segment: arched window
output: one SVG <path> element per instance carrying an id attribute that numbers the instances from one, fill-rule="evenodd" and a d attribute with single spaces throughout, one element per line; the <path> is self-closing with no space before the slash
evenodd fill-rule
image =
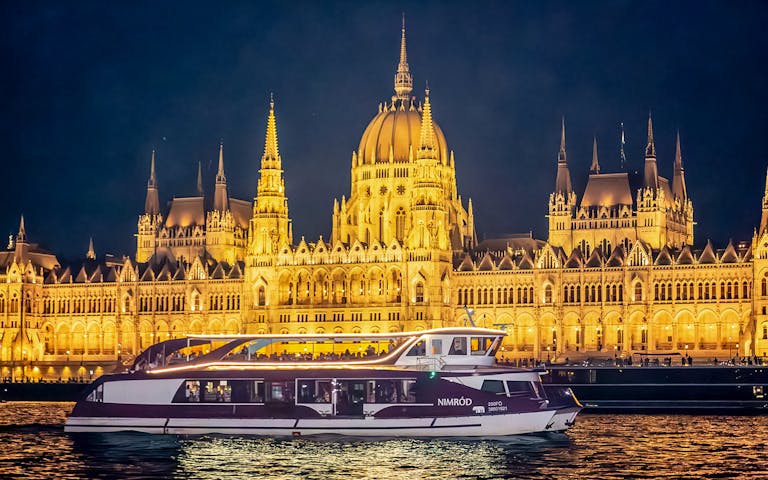
<path id="1" fill-rule="evenodd" d="M 5 313 L 5 300 L 4 296 L 0 295 L 0 313 Z"/>
<path id="2" fill-rule="evenodd" d="M 415 302 L 418 303 L 423 303 L 424 301 L 424 286 L 422 282 L 418 282 L 415 286 Z"/>
<path id="3" fill-rule="evenodd" d="M 401 206 L 397 211 L 395 215 L 395 234 L 398 241 L 402 242 L 404 238 L 405 233 L 406 215 L 404 210 Z"/>
<path id="4" fill-rule="evenodd" d="M 551 285 L 546 285 L 544 289 L 544 303 L 548 304 L 553 303 L 553 290 Z"/>
<path id="5" fill-rule="evenodd" d="M 643 292 L 642 285 L 639 281 L 635 284 L 634 291 L 634 301 L 637 302 L 641 302 L 643 299 Z"/>
<path id="6" fill-rule="evenodd" d="M 768 281 L 764 277 L 761 281 L 761 296 L 767 296 L 768 294 Z"/>

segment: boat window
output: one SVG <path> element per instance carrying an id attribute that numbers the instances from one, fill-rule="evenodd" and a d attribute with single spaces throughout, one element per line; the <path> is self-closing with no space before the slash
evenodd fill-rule
<path id="1" fill-rule="evenodd" d="M 394 380 L 370 380 L 366 382 L 366 403 L 386 404 L 407 403 L 412 403 L 416 401 L 415 394 L 415 380 L 404 380 L 400 379 Z"/>
<path id="2" fill-rule="evenodd" d="M 433 339 L 431 340 L 432 350 L 432 355 L 442 355 L 442 340 L 440 339 Z"/>
<path id="3" fill-rule="evenodd" d="M 502 395 L 506 394 L 504 386 L 504 382 L 500 380 L 484 380 L 481 389 L 483 391 L 497 394 L 498 395 Z"/>
<path id="4" fill-rule="evenodd" d="M 454 337 L 449 351 L 449 355 L 467 355 L 467 341 L 466 337 Z"/>
<path id="5" fill-rule="evenodd" d="M 103 388 L 104 384 L 102 383 L 90 392 L 85 401 L 94 402 L 103 402 Z"/>
<path id="6" fill-rule="evenodd" d="M 265 391 L 264 388 L 264 381 L 260 380 L 231 380 L 229 382 L 231 386 L 232 392 L 231 396 L 232 402 L 241 403 L 263 403 Z"/>
<path id="7" fill-rule="evenodd" d="M 506 381 L 507 387 L 510 396 L 515 397 L 527 397 L 535 395 L 530 381 Z"/>
<path id="8" fill-rule="evenodd" d="M 294 387 L 293 382 L 285 381 L 280 382 L 267 382 L 267 395 L 266 402 L 281 402 L 288 403 L 293 402 L 294 394 Z"/>
<path id="9" fill-rule="evenodd" d="M 229 385 L 227 380 L 207 380 L 201 382 L 203 386 L 202 395 L 202 402 L 231 402 L 231 385 Z"/>
<path id="10" fill-rule="evenodd" d="M 297 380 L 298 403 L 331 403 L 331 379 L 312 380 Z"/>
<path id="11" fill-rule="evenodd" d="M 173 403 L 219 403 L 223 402 L 244 403 L 263 403 L 265 392 L 263 380 L 241 379 L 243 380 L 186 380 L 180 387 L 173 399 Z"/>
<path id="12" fill-rule="evenodd" d="M 200 402 L 200 382 L 187 380 L 185 383 L 185 397 L 186 402 Z"/>
<path id="13" fill-rule="evenodd" d="M 398 401 L 401 403 L 416 403 L 416 395 L 415 388 L 416 380 L 402 380 L 397 382 L 399 387 L 398 394 Z"/>
<path id="14" fill-rule="evenodd" d="M 426 356 L 426 346 L 424 340 L 419 340 L 408 352 L 407 356 Z"/>
<path id="15" fill-rule="evenodd" d="M 494 339 L 494 337 L 471 337 L 470 348 L 471 346 L 471 355 L 485 355 L 488 350 L 490 349 Z"/>

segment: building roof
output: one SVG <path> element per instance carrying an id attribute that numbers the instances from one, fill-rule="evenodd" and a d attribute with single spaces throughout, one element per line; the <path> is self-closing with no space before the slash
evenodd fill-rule
<path id="1" fill-rule="evenodd" d="M 170 208 L 165 223 L 167 227 L 186 227 L 194 225 L 205 225 L 205 219 L 204 197 L 187 197 L 185 198 L 174 198 L 170 203 Z"/>
<path id="2" fill-rule="evenodd" d="M 584 195 L 581 201 L 581 207 L 609 207 L 621 205 L 633 205 L 633 196 L 630 187 L 629 178 L 626 172 L 619 173 L 599 174 L 590 174 Z"/>

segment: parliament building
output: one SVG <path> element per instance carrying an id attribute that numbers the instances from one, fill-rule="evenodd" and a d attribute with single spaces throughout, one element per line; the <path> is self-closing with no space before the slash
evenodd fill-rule
<path id="1" fill-rule="evenodd" d="M 679 136 L 670 180 L 660 175 L 650 117 L 643 166 L 637 173 L 601 171 L 595 142 L 586 190 L 577 193 L 572 186 L 564 123 L 548 206 L 548 239 L 539 241 L 528 234 L 477 241 L 472 200 L 465 201 L 457 190 L 454 154 L 434 117 L 428 88 L 420 101 L 414 95 L 403 27 L 393 97 L 379 106 L 351 157 L 351 189 L 333 204 L 330 236 L 310 240 L 293 234 L 280 152 L 274 101 L 269 102 L 264 149 L 253 201 L 229 197 L 223 145 L 220 149 L 213 197 L 205 196 L 200 170 L 196 197 L 174 197 L 164 210 L 159 199 L 163 179 L 157 177 L 153 151 L 143 213 L 138 217 L 134 258 L 97 258 L 92 245 L 80 263 L 66 265 L 27 238 L 23 216 L 18 233 L 0 255 L 0 363 L 3 377 L 61 378 L 98 375 L 159 341 L 191 334 L 312 334 L 396 332 L 466 324 L 472 319 L 479 326 L 502 328 L 508 332 L 501 355 L 510 359 L 625 357 L 635 353 L 684 354 L 701 357 L 766 356 L 768 346 L 768 180 L 762 206 L 762 219 L 750 242 L 694 246 L 694 206 L 686 185 Z"/>

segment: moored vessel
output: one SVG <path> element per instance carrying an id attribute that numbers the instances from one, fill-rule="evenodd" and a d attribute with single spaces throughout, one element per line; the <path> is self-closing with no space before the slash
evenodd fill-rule
<path id="1" fill-rule="evenodd" d="M 193 336 L 156 343 L 137 357 L 130 372 L 103 376 L 95 381 L 76 404 L 64 427 L 67 432 L 141 431 L 151 433 L 192 434 L 218 433 L 287 436 L 330 434 L 362 436 L 457 437 L 498 437 L 532 433 L 565 431 L 573 422 L 581 407 L 568 387 L 543 389 L 539 371 L 498 366 L 495 355 L 506 332 L 472 327 L 435 329 L 418 332 L 379 334 Z"/>

